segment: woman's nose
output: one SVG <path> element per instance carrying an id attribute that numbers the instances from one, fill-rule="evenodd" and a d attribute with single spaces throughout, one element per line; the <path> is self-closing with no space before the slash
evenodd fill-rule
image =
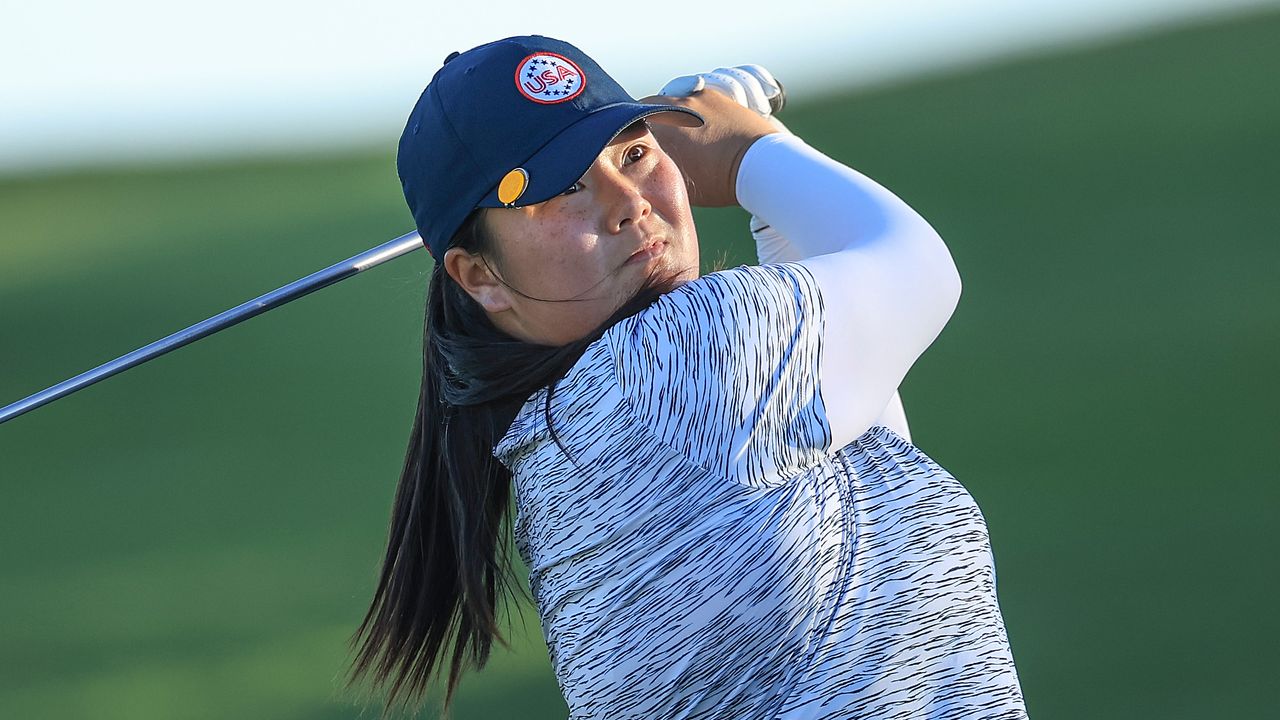
<path id="1" fill-rule="evenodd" d="M 608 206 L 606 222 L 608 231 L 612 234 L 620 233 L 630 224 L 639 222 L 652 211 L 652 207 L 637 183 L 630 178 L 619 173 L 612 177 L 607 184 L 608 190 Z"/>

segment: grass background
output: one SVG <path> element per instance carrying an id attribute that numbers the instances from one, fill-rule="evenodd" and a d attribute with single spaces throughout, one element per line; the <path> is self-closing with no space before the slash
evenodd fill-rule
<path id="1" fill-rule="evenodd" d="M 919 208 L 948 239 L 967 286 L 957 315 L 902 388 L 916 440 L 966 484 L 986 512 L 999 568 L 1001 601 L 1033 718 L 1262 716 L 1274 711 L 1274 679 L 1280 669 L 1276 530 L 1278 432 L 1280 161 L 1280 15 L 1270 12 L 851 94 L 796 100 L 787 122 L 811 143 L 882 181 Z M 0 427 L 0 718 L 357 718 L 377 712 L 341 685 L 348 637 L 368 601 L 416 392 L 426 256 L 418 253 L 158 360 Z M 0 400 L 9 402 L 399 233 L 412 225 L 399 196 L 389 144 L 370 153 L 11 178 L 0 181 Z M 513 648 L 464 683 L 455 718 L 564 717 L 533 614 L 518 612 Z M 705 258 L 751 259 L 743 214 L 736 210 L 699 213 Z"/>

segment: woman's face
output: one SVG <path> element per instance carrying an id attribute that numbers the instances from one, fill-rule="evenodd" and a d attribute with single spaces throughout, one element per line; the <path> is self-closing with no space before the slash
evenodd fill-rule
<path id="1" fill-rule="evenodd" d="M 561 195 L 537 205 L 484 210 L 482 221 L 494 251 L 482 261 L 499 282 L 479 293 L 469 289 L 499 328 L 524 341 L 560 346 L 589 334 L 639 291 L 650 277 L 683 282 L 698 277 L 699 254 L 696 233 L 682 175 L 642 122 L 632 125 L 606 146 L 578 183 Z"/>

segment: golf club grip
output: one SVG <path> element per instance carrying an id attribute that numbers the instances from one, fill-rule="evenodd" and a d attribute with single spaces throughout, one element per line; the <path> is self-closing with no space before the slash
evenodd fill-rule
<path id="1" fill-rule="evenodd" d="M 775 77 L 774 82 L 777 87 L 779 92 L 774 96 L 768 99 L 772 115 L 777 115 L 782 111 L 786 104 L 786 89 L 782 82 Z"/>

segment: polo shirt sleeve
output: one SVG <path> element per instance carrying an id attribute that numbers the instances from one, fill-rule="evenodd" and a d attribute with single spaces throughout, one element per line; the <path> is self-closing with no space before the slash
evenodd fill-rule
<path id="1" fill-rule="evenodd" d="M 810 273 L 798 264 L 741 267 L 708 275 L 666 294 L 647 310 L 616 327 L 610 334 L 618 380 L 634 411 L 658 439 L 711 472 L 751 486 L 768 486 L 818 461 L 830 448 L 831 439 L 817 382 L 824 311 L 822 298 Z"/>

